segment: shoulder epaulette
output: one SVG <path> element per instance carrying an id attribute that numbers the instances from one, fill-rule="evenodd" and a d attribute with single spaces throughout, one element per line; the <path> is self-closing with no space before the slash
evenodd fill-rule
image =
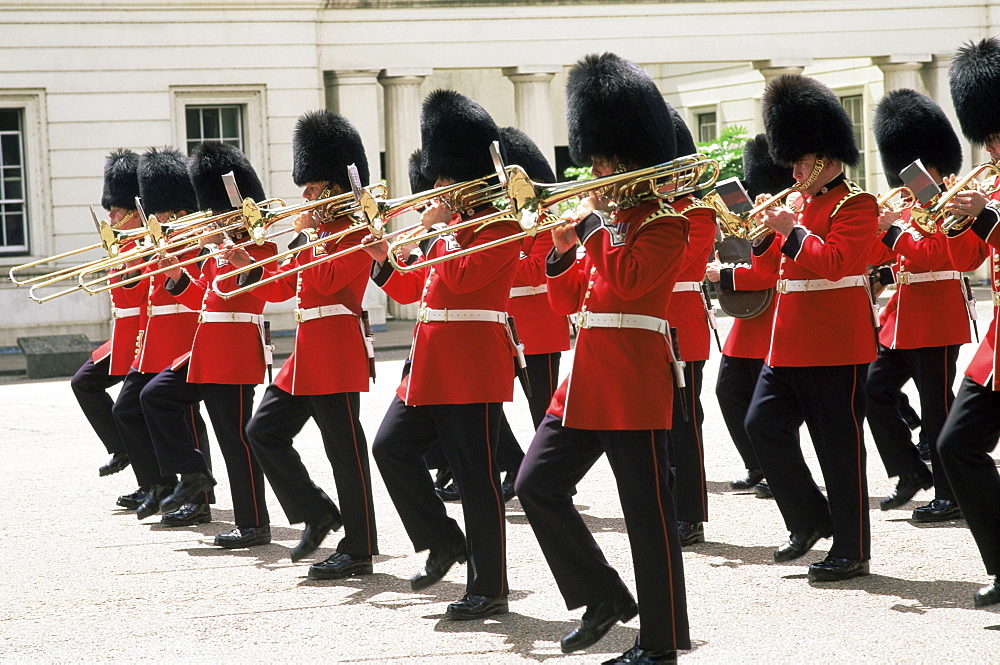
<path id="1" fill-rule="evenodd" d="M 857 184 L 852 181 L 845 179 L 844 183 L 848 189 L 848 193 L 836 204 L 831 214 L 831 216 L 835 215 L 846 202 L 855 197 L 863 195 L 867 195 L 873 199 L 877 198 L 874 195 L 860 188 Z"/>
<path id="2" fill-rule="evenodd" d="M 706 209 L 715 213 L 715 209 L 711 206 L 700 199 L 691 196 L 691 203 L 680 211 L 680 214 L 685 215 L 690 211 L 696 209 Z"/>
<path id="3" fill-rule="evenodd" d="M 638 228 L 641 228 L 647 224 L 658 219 L 667 218 L 674 218 L 679 217 L 684 218 L 683 214 L 677 211 L 669 204 L 664 201 L 660 201 L 658 209 L 645 218 L 639 225 Z"/>

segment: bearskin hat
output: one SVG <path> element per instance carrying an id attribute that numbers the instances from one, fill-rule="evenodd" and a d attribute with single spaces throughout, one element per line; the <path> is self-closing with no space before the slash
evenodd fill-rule
<path id="1" fill-rule="evenodd" d="M 179 151 L 172 148 L 165 147 L 161 149 L 151 148 L 139 158 L 138 169 L 138 176 L 140 195 L 145 211 L 150 214 L 156 214 L 172 211 L 180 211 L 193 212 L 198 210 L 197 199 L 188 171 L 188 158 Z"/>
<path id="2" fill-rule="evenodd" d="M 970 142 L 979 145 L 985 144 L 991 135 L 1000 133 L 1000 52 L 1000 39 L 992 37 L 975 44 L 971 42 L 960 48 L 953 59 L 949 72 L 951 94 L 962 132 Z"/>
<path id="3" fill-rule="evenodd" d="M 134 210 L 136 206 L 134 198 L 140 195 L 137 171 L 139 156 L 133 151 L 126 149 L 119 149 L 108 155 L 105 162 L 102 201 L 102 207 L 109 212 L 112 206 L 129 210 Z"/>
<path id="4" fill-rule="evenodd" d="M 189 163 L 189 174 L 197 196 L 198 209 L 222 212 L 232 209 L 222 178 L 225 173 L 233 172 L 241 195 L 260 202 L 265 199 L 263 187 L 253 167 L 242 152 L 234 146 L 218 142 L 203 142 L 198 146 Z"/>
<path id="5" fill-rule="evenodd" d="M 776 194 L 795 184 L 791 168 L 776 164 L 770 156 L 766 134 L 759 134 L 747 142 L 743 151 L 743 183 L 752 201 L 761 193 L 771 195 Z"/>
<path id="6" fill-rule="evenodd" d="M 696 146 L 692 135 L 686 123 L 681 116 L 673 107 L 668 105 L 674 126 L 676 143 L 676 152 L 677 156 L 683 156 L 695 154 L 699 151 Z"/>
<path id="7" fill-rule="evenodd" d="M 424 176 L 433 183 L 442 177 L 460 182 L 488 176 L 495 171 L 489 150 L 491 143 L 500 139 L 499 129 L 490 114 L 478 103 L 452 90 L 439 89 L 431 93 L 423 103 L 420 120 L 422 150 L 421 169 Z"/>
<path id="8" fill-rule="evenodd" d="M 421 170 L 422 151 L 418 149 L 411 154 L 408 160 L 408 177 L 410 185 L 411 193 L 415 194 L 432 189 L 434 183 L 425 178 Z"/>
<path id="9" fill-rule="evenodd" d="M 941 108 L 930 98 L 911 89 L 897 89 L 886 94 L 876 107 L 873 123 L 873 131 L 881 155 L 884 172 L 891 188 L 903 185 L 899 175 L 903 168 L 919 158 L 925 166 L 936 168 L 942 176 L 958 173 L 962 165 L 962 150 L 958 137 Z"/>
<path id="10" fill-rule="evenodd" d="M 848 165 L 856 165 L 860 158 L 854 135 L 853 124 L 837 97 L 827 86 L 812 78 L 799 75 L 782 75 L 769 82 L 762 96 L 762 114 L 772 158 L 779 164 L 791 165 L 805 154 L 813 154 L 836 159 Z"/>
<path id="11" fill-rule="evenodd" d="M 535 142 L 521 130 L 513 127 L 505 127 L 500 129 L 501 139 L 505 149 L 508 163 L 520 166 L 532 181 L 543 183 L 556 183 L 556 177 L 549 163 Z"/>
<path id="12" fill-rule="evenodd" d="M 637 168 L 648 167 L 674 159 L 677 155 L 676 135 L 669 108 L 652 79 L 637 65 L 612 53 L 586 55 L 569 71 L 567 83 L 567 119 L 570 155 L 577 164 L 588 167 L 596 156 L 608 158 L 615 157 L 622 163 Z"/>
<path id="13" fill-rule="evenodd" d="M 369 185 L 369 167 L 361 137 L 354 125 L 342 116 L 327 110 L 320 110 L 304 114 L 297 122 L 293 136 L 293 180 L 300 188 L 309 182 L 325 181 L 338 186 L 345 192 L 352 190 L 347 168 L 352 164 L 356 165 L 361 186 Z"/>

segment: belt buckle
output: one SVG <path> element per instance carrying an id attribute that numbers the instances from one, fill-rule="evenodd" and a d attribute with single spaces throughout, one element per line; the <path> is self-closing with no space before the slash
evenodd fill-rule
<path id="1" fill-rule="evenodd" d="M 585 310 L 584 311 L 578 312 L 576 317 L 577 321 L 577 328 L 588 328 L 588 318 L 589 312 Z"/>
<path id="2" fill-rule="evenodd" d="M 787 293 L 787 279 L 779 279 L 776 283 L 776 291 L 779 293 Z"/>
<path id="3" fill-rule="evenodd" d="M 417 312 L 417 321 L 421 323 L 428 323 L 428 315 L 426 307 L 420 307 Z"/>
<path id="4" fill-rule="evenodd" d="M 204 315 L 203 317 L 204 311 L 200 311 L 199 313 L 198 320 L 199 324 L 203 323 L 204 321 Z"/>
<path id="5" fill-rule="evenodd" d="M 901 271 L 896 274 L 896 280 L 897 284 L 902 285 L 906 285 L 910 284 L 909 279 L 911 273 L 907 271 Z"/>
<path id="6" fill-rule="evenodd" d="M 993 306 L 996 307 L 1000 307 L 1000 292 L 993 291 L 992 294 L 992 298 Z"/>
<path id="7" fill-rule="evenodd" d="M 303 321 L 302 314 L 302 310 L 298 308 L 297 307 L 294 311 L 294 317 L 297 323 L 302 323 Z"/>

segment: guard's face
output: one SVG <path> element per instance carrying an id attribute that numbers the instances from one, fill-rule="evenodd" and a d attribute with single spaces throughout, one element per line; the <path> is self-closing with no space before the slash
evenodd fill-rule
<path id="1" fill-rule="evenodd" d="M 136 214 L 132 214 L 133 211 L 115 206 L 112 206 L 109 213 L 109 222 L 114 226 L 118 228 L 127 229 L 136 228 L 140 222 Z M 130 218 L 123 223 L 126 218 Z"/>
<path id="2" fill-rule="evenodd" d="M 812 173 L 816 163 L 817 159 L 815 154 L 809 154 L 801 157 L 793 166 L 793 178 L 799 183 L 807 181 Z"/>
<path id="3" fill-rule="evenodd" d="M 302 193 L 303 198 L 308 201 L 318 200 L 322 194 L 328 187 L 329 183 L 325 181 L 318 181 L 316 182 L 307 182 Z"/>
<path id="4" fill-rule="evenodd" d="M 596 178 L 612 175 L 617 167 L 617 159 L 594 156 L 591 169 L 592 176 Z"/>
<path id="5" fill-rule="evenodd" d="M 995 161 L 1000 159 L 1000 134 L 993 134 L 988 140 L 984 147 L 989 154 L 991 159 Z"/>

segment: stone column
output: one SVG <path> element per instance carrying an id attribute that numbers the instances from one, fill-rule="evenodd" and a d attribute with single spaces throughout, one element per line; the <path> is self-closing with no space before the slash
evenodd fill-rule
<path id="1" fill-rule="evenodd" d="M 339 70 L 324 72 L 324 80 L 327 108 L 346 117 L 359 131 L 365 148 L 371 183 L 378 183 L 381 178 L 380 155 L 381 147 L 378 105 L 381 92 L 378 83 L 378 70 Z M 369 318 L 373 331 L 386 330 L 387 297 L 381 289 L 369 280 L 361 306 L 369 312 Z"/>
<path id="2" fill-rule="evenodd" d="M 872 62 L 882 70 L 884 78 L 884 92 L 889 92 L 898 89 L 907 88 L 922 92 L 926 92 L 920 75 L 924 64 L 931 61 L 931 55 L 927 54 L 907 55 L 873 56 Z"/>
<path id="3" fill-rule="evenodd" d="M 765 84 L 774 78 L 786 74 L 802 74 L 805 68 L 813 64 L 812 58 L 778 58 L 780 59 L 758 60 L 752 62 L 754 68 L 760 71 L 765 80 Z"/>
<path id="4" fill-rule="evenodd" d="M 519 66 L 502 68 L 502 73 L 514 83 L 516 126 L 533 139 L 554 170 L 555 168 L 554 135 L 550 84 L 555 74 L 562 70 L 557 66 Z M 560 176 L 556 174 L 559 181 Z"/>
<path id="5" fill-rule="evenodd" d="M 384 89 L 385 127 L 385 155 L 386 171 L 385 176 L 390 198 L 409 195 L 408 160 L 413 151 L 419 148 L 421 144 L 419 120 L 422 102 L 421 85 L 425 78 L 432 73 L 432 69 L 387 69 L 382 71 L 378 78 Z M 412 319 L 416 317 L 416 305 L 400 305 L 394 302 L 389 302 L 389 312 L 400 318 Z M 394 219 L 390 227 L 394 230 L 417 222 L 414 214 L 407 214 Z"/>

